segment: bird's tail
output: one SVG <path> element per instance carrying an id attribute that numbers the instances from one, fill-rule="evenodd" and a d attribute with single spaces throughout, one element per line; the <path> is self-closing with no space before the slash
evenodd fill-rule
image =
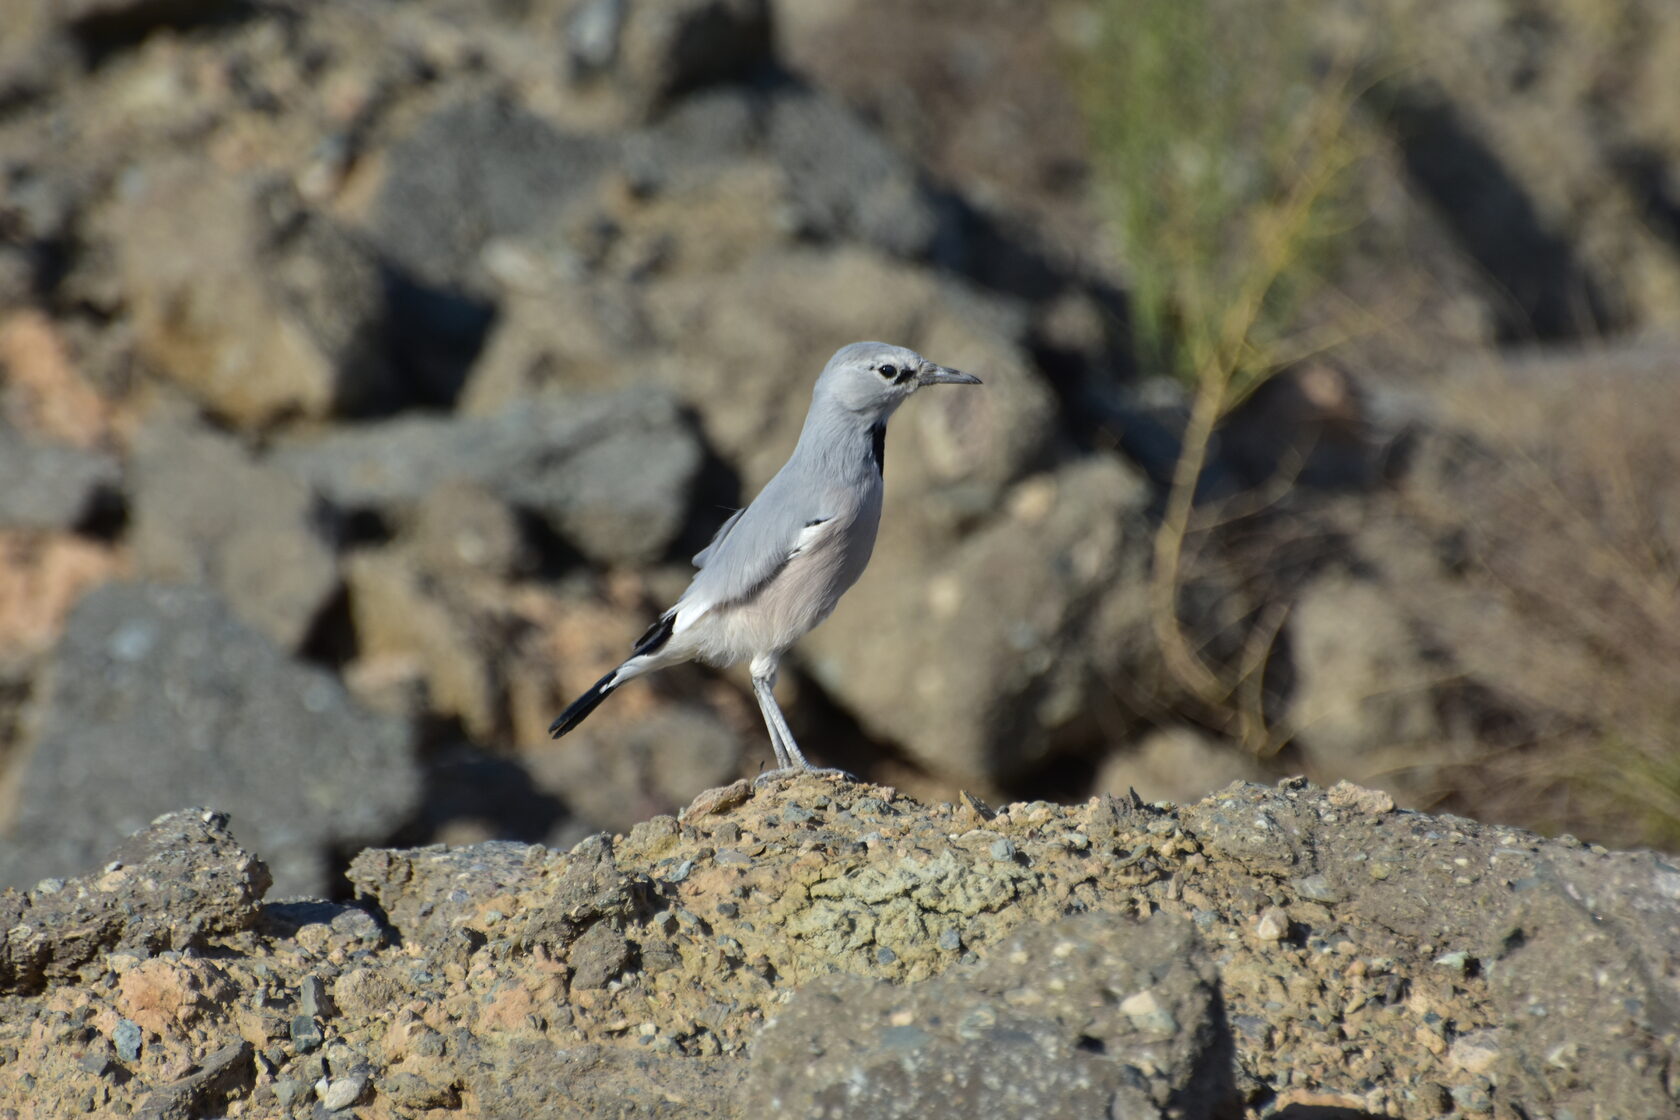
<path id="1" fill-rule="evenodd" d="M 550 726 L 549 733 L 552 738 L 558 739 L 573 729 L 597 708 L 616 687 L 614 680 L 619 674 L 619 669 L 615 668 L 574 701 Z"/>

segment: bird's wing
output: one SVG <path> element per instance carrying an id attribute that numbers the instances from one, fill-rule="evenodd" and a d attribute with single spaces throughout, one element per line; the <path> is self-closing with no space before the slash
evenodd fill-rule
<path id="1" fill-rule="evenodd" d="M 692 557 L 692 564 L 697 569 L 704 568 L 713 554 L 722 543 L 745 512 L 744 508 L 734 512 L 722 525 L 716 532 L 707 546 Z"/>
<path id="2" fill-rule="evenodd" d="M 712 608 L 748 599 L 834 524 L 836 511 L 792 488 L 777 486 L 775 479 L 753 503 L 730 519 L 696 560 L 701 567 L 674 609 L 676 630 L 680 632 Z"/>

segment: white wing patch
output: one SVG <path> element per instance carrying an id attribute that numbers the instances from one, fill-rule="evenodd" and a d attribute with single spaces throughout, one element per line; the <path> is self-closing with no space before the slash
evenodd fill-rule
<path id="1" fill-rule="evenodd" d="M 799 532 L 787 557 L 790 560 L 801 555 L 814 546 L 817 541 L 826 536 L 833 518 L 828 517 L 808 522 Z"/>

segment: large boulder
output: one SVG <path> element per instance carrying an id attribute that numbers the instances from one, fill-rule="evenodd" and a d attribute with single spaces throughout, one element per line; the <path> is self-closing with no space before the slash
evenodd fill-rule
<path id="1" fill-rule="evenodd" d="M 963 539 L 930 533 L 926 512 L 889 506 L 871 568 L 834 616 L 800 645 L 801 663 L 875 735 L 896 743 L 929 770 L 957 783 L 987 787 L 1027 772 L 1057 747 L 1091 737 L 1088 721 L 1115 654 L 1098 625 L 1113 588 L 1141 582 L 1149 535 L 1143 512 L 1149 497 L 1144 485 L 1117 459 L 1094 458 L 1018 484 L 1002 514 Z"/>
<path id="2" fill-rule="evenodd" d="M 112 455 L 32 438 L 0 421 L 0 487 L 0 525 L 8 528 L 63 530 L 76 529 L 104 514 L 121 508 L 119 493 L 122 477 L 121 465 Z"/>
<path id="3" fill-rule="evenodd" d="M 648 561 L 661 557 L 677 537 L 687 517 L 689 492 L 702 461 L 702 449 L 675 400 L 666 393 L 628 390 L 613 396 L 516 403 L 489 417 L 405 417 L 282 444 L 271 462 L 315 489 L 340 512 L 376 514 L 393 523 L 405 522 L 435 488 L 474 483 L 516 508 L 532 514 L 591 559 L 606 563 Z"/>
<path id="4" fill-rule="evenodd" d="M 1140 925 L 1105 915 L 1087 915 L 1021 928 L 980 965 L 907 987 L 843 974 L 804 986 L 769 1020 L 754 1044 L 752 1065 L 740 1097 L 740 1114 L 902 1120 L 935 1114 L 981 1118 L 1043 1117 L 1070 1120 L 1094 1116 L 1209 1118 L 1231 1116 L 1236 1106 L 1231 1040 L 1218 995 L 1217 972 L 1189 922 L 1162 916 Z"/>
<path id="5" fill-rule="evenodd" d="M 256 461 L 235 438 L 196 425 L 166 422 L 149 425 L 136 436 L 131 453 L 133 504 L 131 540 L 137 573 L 159 582 L 200 583 L 213 587 L 241 618 L 286 649 L 299 649 L 341 584 L 325 512 L 308 487 L 284 473 Z"/>
<path id="6" fill-rule="evenodd" d="M 18 776 L 16 808 L 6 826 L 8 843 L 0 851 L 0 881 L 20 886 L 84 871 L 119 837 L 186 799 L 229 807 L 246 842 L 268 862 L 281 893 L 322 892 L 330 886 L 333 855 L 344 846 L 378 840 L 399 828 L 416 810 L 421 789 L 408 725 L 355 707 L 333 675 L 289 660 L 271 641 L 238 620 L 220 599 L 203 589 L 113 583 L 88 594 L 72 613 L 48 668 L 29 754 Z"/>
<path id="7" fill-rule="evenodd" d="M 214 413 L 239 426 L 261 426 L 297 416 L 315 417 L 376 411 L 401 399 L 386 353 L 387 280 L 376 257 L 362 241 L 327 217 L 303 208 L 284 183 L 259 177 L 209 174 L 192 161 L 151 163 L 136 171 L 105 224 L 113 242 L 141 353 L 158 372 L 182 385 Z"/>

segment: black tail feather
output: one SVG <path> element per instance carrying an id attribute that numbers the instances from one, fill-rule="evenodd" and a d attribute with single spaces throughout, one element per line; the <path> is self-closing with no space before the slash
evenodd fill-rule
<path id="1" fill-rule="evenodd" d="M 617 673 L 616 669 L 607 674 L 576 700 L 550 725 L 549 732 L 551 737 L 557 739 L 572 730 L 597 708 L 613 690 L 609 683 Z"/>

